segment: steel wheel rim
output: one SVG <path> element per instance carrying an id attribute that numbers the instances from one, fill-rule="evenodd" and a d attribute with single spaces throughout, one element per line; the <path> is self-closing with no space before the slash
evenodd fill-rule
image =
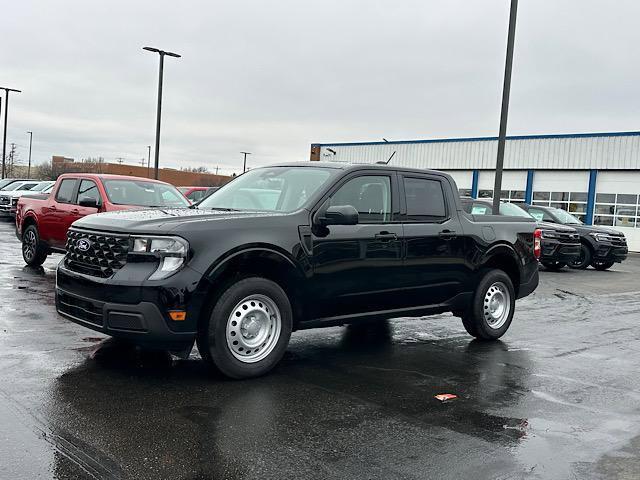
<path id="1" fill-rule="evenodd" d="M 226 339 L 229 350 L 236 359 L 244 363 L 253 363 L 261 361 L 271 353 L 278 342 L 280 336 L 282 323 L 280 310 L 272 299 L 265 295 L 259 294 L 254 294 L 243 299 L 234 307 L 228 318 L 226 328 Z"/>
<path id="2" fill-rule="evenodd" d="M 489 288 L 485 294 L 483 305 L 483 312 L 484 318 L 488 326 L 493 329 L 499 329 L 505 324 L 509 316 L 511 308 L 511 296 L 509 290 L 503 282 L 494 282 Z"/>
<path id="3" fill-rule="evenodd" d="M 34 230 L 30 230 L 25 232 L 23 240 L 23 252 L 25 256 L 29 260 L 33 258 L 36 248 L 37 240 Z"/>

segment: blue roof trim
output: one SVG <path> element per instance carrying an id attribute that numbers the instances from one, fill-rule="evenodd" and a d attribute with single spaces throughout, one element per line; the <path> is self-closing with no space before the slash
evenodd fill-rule
<path id="1" fill-rule="evenodd" d="M 326 143 L 313 143 L 310 147 L 353 146 L 380 145 L 434 143 L 465 142 L 472 141 L 497 141 L 499 137 L 469 137 L 467 138 L 435 139 L 423 140 L 413 140 L 365 142 Z M 601 137 L 612 137 L 635 136 L 640 136 L 640 131 L 630 131 L 627 132 L 591 133 L 559 134 L 533 135 L 525 135 L 507 136 L 507 140 L 553 139 L 556 138 L 578 138 Z"/>

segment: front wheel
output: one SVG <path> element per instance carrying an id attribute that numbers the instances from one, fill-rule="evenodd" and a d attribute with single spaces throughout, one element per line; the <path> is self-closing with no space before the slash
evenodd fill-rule
<path id="1" fill-rule="evenodd" d="M 218 299 L 208 317 L 201 326 L 197 341 L 199 351 L 203 359 L 228 377 L 237 379 L 255 377 L 267 373 L 280 361 L 286 350 L 292 330 L 292 308 L 286 293 L 279 285 L 272 281 L 261 277 L 249 277 L 229 286 Z"/>
<path id="2" fill-rule="evenodd" d="M 34 225 L 29 225 L 24 231 L 22 237 L 22 252 L 23 258 L 27 265 L 35 267 L 43 264 L 48 254 L 47 249 L 42 244 L 37 227 Z"/>
<path id="3" fill-rule="evenodd" d="M 509 276 L 501 270 L 494 269 L 488 271 L 481 280 L 474 294 L 472 303 L 462 317 L 463 325 L 469 334 L 479 339 L 486 340 L 496 340 L 506 333 L 512 321 L 515 310 L 515 293 L 512 282 Z"/>
<path id="4" fill-rule="evenodd" d="M 613 266 L 615 262 L 607 261 L 595 261 L 591 264 L 595 270 L 604 271 L 608 269 L 612 266 Z"/>
<path id="5" fill-rule="evenodd" d="M 567 264 L 563 262 L 555 261 L 550 261 L 546 262 L 541 262 L 544 267 L 548 270 L 553 271 L 558 271 L 565 267 Z"/>
<path id="6" fill-rule="evenodd" d="M 568 267 L 575 269 L 586 269 L 590 265 L 592 258 L 592 254 L 590 249 L 586 244 L 581 244 L 581 248 L 580 255 L 574 260 L 568 263 Z"/>

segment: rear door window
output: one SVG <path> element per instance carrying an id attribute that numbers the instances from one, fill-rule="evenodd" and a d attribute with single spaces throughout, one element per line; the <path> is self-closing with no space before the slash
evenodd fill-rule
<path id="1" fill-rule="evenodd" d="M 408 220 L 425 222 L 434 221 L 439 221 L 446 218 L 446 207 L 443 189 L 440 181 L 435 179 L 405 177 L 403 180 L 406 199 L 407 216 Z"/>
<path id="2" fill-rule="evenodd" d="M 63 179 L 61 182 L 56 194 L 56 201 L 63 203 L 73 203 L 74 199 L 75 189 L 76 183 L 76 179 Z"/>

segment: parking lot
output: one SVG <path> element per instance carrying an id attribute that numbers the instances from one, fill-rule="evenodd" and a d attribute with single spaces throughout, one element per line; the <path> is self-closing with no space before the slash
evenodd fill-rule
<path id="1" fill-rule="evenodd" d="M 637 373 L 640 367 L 639 292 L 640 257 L 636 256 L 607 272 L 583 271 L 541 272 L 541 285 L 534 294 L 518 302 L 514 323 L 502 342 L 486 343 L 471 340 L 458 319 L 448 315 L 356 327 L 340 327 L 294 333 L 284 361 L 268 376 L 248 381 L 229 381 L 208 373 L 195 351 L 185 362 L 163 354 L 141 353 L 57 317 L 54 306 L 55 264 L 61 257 L 53 254 L 41 269 L 25 268 L 11 222 L 1 222 L 0 237 L 0 478 L 162 478 L 181 479 L 324 478 L 348 479 L 453 478 L 640 478 L 640 384 Z M 459 398 L 443 404 L 433 397 L 441 393 L 453 393 Z"/>

